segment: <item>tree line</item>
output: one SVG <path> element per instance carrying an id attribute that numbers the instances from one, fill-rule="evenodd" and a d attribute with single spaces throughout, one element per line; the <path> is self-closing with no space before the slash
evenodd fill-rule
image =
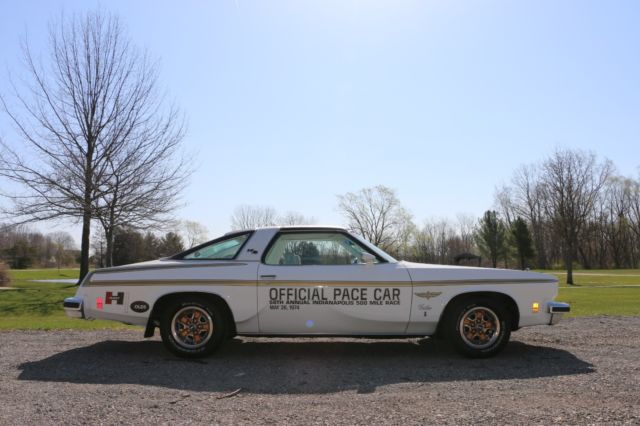
<path id="1" fill-rule="evenodd" d="M 163 233 L 159 232 L 143 231 L 130 227 L 120 227 L 115 229 L 113 233 L 113 247 L 108 256 L 106 251 L 107 241 L 105 234 L 100 232 L 96 233 L 92 242 L 92 263 L 96 268 L 107 267 L 110 259 L 112 266 L 117 266 L 168 257 L 208 240 L 208 231 L 204 225 L 194 221 L 185 220 L 172 223 L 173 229 Z"/>
<path id="2" fill-rule="evenodd" d="M 0 225 L 0 264 L 4 264 L 13 269 L 64 267 L 77 267 L 80 261 L 80 253 L 72 236 L 66 232 L 55 232 L 43 234 L 24 225 L 16 227 Z M 204 226 L 195 221 L 182 221 L 175 224 L 175 229 L 164 233 L 138 230 L 134 228 L 123 227 L 114 230 L 112 250 L 110 254 L 111 266 L 115 266 L 145 261 L 170 256 L 207 240 L 208 232 Z M 105 234 L 97 230 L 91 242 L 92 250 L 89 260 L 93 267 L 100 268 L 109 266 L 106 252 L 107 244 Z"/>
<path id="3" fill-rule="evenodd" d="M 63 231 L 44 234 L 32 230 L 25 226 L 11 228 L 0 225 L 0 264 L 4 263 L 13 269 L 23 269 L 31 267 L 41 267 L 45 268 L 54 267 L 60 268 L 78 264 L 79 252 L 71 235 Z"/>
<path id="4" fill-rule="evenodd" d="M 457 256 L 466 253 L 483 255 L 488 266 L 525 267 L 545 269 L 563 267 L 567 269 L 567 283 L 573 283 L 573 266 L 585 268 L 637 268 L 640 261 L 640 180 L 619 175 L 611 161 L 598 159 L 592 152 L 558 149 L 539 163 L 522 166 L 515 171 L 509 184 L 499 187 L 495 194 L 495 205 L 477 219 L 460 214 L 457 221 L 443 220 L 428 220 L 420 227 L 415 224 L 412 217 L 401 204 L 394 190 L 381 186 L 363 189 L 357 192 L 338 196 L 339 208 L 346 220 L 348 227 L 400 258 L 425 262 L 447 264 L 457 263 Z"/>
<path id="5" fill-rule="evenodd" d="M 525 219 L 530 227 L 535 250 L 534 265 L 540 268 L 550 268 L 563 262 L 567 270 L 567 282 L 572 283 L 572 272 L 574 264 L 587 268 L 636 268 L 640 259 L 640 180 L 619 175 L 613 163 L 607 160 L 599 160 L 595 154 L 576 150 L 558 150 L 541 162 L 522 166 L 515 171 L 510 183 L 499 188 L 496 192 L 496 204 L 503 220 L 508 226 L 517 218 Z"/>

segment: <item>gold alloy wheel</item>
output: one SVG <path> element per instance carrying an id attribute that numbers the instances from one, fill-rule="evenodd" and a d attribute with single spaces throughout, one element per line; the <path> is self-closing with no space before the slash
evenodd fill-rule
<path id="1" fill-rule="evenodd" d="M 205 345 L 210 339 L 213 334 L 214 328 L 213 321 L 210 315 L 205 309 L 195 306 L 189 306 L 181 309 L 175 314 L 171 322 L 171 331 L 174 339 L 178 345 L 188 349 L 196 349 Z"/>
<path id="2" fill-rule="evenodd" d="M 483 349 L 491 346 L 499 337 L 501 329 L 500 321 L 495 312 L 488 308 L 484 307 L 475 307 L 466 311 L 462 316 L 459 325 L 459 331 L 463 341 L 469 346 L 475 349 Z"/>

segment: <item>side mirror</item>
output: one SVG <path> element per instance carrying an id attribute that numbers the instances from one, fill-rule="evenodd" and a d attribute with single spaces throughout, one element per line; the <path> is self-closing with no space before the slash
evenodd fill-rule
<path id="1" fill-rule="evenodd" d="M 366 252 L 361 255 L 361 261 L 365 264 L 374 264 L 377 259 L 376 260 L 376 256 Z"/>

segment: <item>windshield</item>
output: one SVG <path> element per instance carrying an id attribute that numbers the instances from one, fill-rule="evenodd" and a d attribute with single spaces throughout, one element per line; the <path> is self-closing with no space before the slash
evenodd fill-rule
<path id="1" fill-rule="evenodd" d="M 356 234 L 351 233 L 352 236 L 367 247 L 368 248 L 373 251 L 378 255 L 380 256 L 388 262 L 393 263 L 397 263 L 397 260 L 385 252 L 368 241 L 362 237 Z"/>

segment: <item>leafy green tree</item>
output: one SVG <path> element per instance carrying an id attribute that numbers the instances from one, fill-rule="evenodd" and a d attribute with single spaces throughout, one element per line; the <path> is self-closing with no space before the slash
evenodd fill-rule
<path id="1" fill-rule="evenodd" d="M 134 263 L 150 259 L 145 252 L 145 248 L 144 239 L 141 233 L 130 229 L 117 229 L 114 235 L 113 258 L 113 265 L 116 266 Z"/>
<path id="2" fill-rule="evenodd" d="M 518 216 L 511 224 L 510 233 L 510 239 L 517 254 L 519 262 L 520 269 L 525 269 L 528 260 L 530 260 L 534 255 L 533 242 L 531 233 L 525 220 Z"/>
<path id="3" fill-rule="evenodd" d="M 483 216 L 480 220 L 476 235 L 476 242 L 483 255 L 491 260 L 493 268 L 497 267 L 498 259 L 505 253 L 507 233 L 505 224 L 495 211 L 485 211 Z"/>
<path id="4" fill-rule="evenodd" d="M 26 269 L 31 267 L 36 256 L 36 249 L 25 239 L 22 238 L 17 240 L 6 252 L 10 262 L 10 267 L 13 269 Z"/>
<path id="5" fill-rule="evenodd" d="M 147 232 L 144 237 L 144 242 L 143 240 L 144 247 L 144 251 L 146 258 L 145 260 L 149 260 L 156 259 L 160 256 L 159 251 L 160 253 L 160 247 L 161 241 L 156 235 L 151 232 Z"/>
<path id="6" fill-rule="evenodd" d="M 172 232 L 167 232 L 160 241 L 159 248 L 158 256 L 164 257 L 171 256 L 180 252 L 184 250 L 184 244 L 182 239 L 178 233 Z"/>

